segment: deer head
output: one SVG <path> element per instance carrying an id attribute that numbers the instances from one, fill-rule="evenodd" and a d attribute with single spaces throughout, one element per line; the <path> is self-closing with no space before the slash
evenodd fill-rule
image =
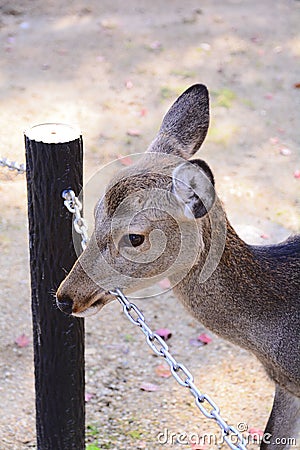
<path id="1" fill-rule="evenodd" d="M 57 296 L 58 307 L 64 312 L 78 316 L 85 316 L 96 312 L 113 298 L 109 291 L 119 287 L 127 295 L 167 277 L 175 284 L 185 277 L 192 266 L 198 263 L 205 251 L 204 235 L 209 227 L 208 214 L 217 202 L 214 187 L 214 180 L 211 170 L 205 162 L 198 159 L 188 160 L 198 150 L 205 138 L 209 124 L 209 100 L 207 88 L 198 83 L 185 91 L 175 102 L 165 116 L 158 134 L 140 160 L 133 165 L 122 170 L 111 180 L 104 195 L 95 207 L 95 228 L 88 245 L 58 289 Z"/>

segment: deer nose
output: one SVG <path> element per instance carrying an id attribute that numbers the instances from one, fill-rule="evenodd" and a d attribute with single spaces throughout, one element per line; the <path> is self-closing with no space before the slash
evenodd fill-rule
<path id="1" fill-rule="evenodd" d="M 64 296 L 59 298 L 57 296 L 56 302 L 59 309 L 66 314 L 70 315 L 71 313 L 72 315 L 73 301 L 69 296 Z"/>

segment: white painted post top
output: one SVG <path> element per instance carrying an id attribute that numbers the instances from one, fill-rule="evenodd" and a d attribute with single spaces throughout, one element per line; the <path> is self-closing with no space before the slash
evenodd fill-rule
<path id="1" fill-rule="evenodd" d="M 73 141 L 81 136 L 81 132 L 78 127 L 65 124 L 61 123 L 45 123 L 36 125 L 24 131 L 25 136 L 31 140 L 38 142 L 53 144 L 68 142 Z"/>

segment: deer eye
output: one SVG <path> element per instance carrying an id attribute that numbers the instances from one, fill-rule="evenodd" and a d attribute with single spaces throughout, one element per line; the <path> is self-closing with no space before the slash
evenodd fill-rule
<path id="1" fill-rule="evenodd" d="M 137 234 L 127 234 L 129 235 L 125 235 L 122 237 L 122 241 L 123 245 L 137 247 L 143 244 L 145 238 L 143 235 Z"/>

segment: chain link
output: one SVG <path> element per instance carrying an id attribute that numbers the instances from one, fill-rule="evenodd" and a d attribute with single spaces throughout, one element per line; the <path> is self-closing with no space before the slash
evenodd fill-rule
<path id="1" fill-rule="evenodd" d="M 228 446 L 233 450 L 247 450 L 245 439 L 235 427 L 229 425 L 223 418 L 220 413 L 220 409 L 212 399 L 206 394 L 201 393 L 194 383 L 194 378 L 190 371 L 170 353 L 169 347 L 162 337 L 155 333 L 146 322 L 143 314 L 140 310 L 134 303 L 130 302 L 119 288 L 109 292 L 114 295 L 123 307 L 123 311 L 129 321 L 140 328 L 146 338 L 146 342 L 155 354 L 165 359 L 170 368 L 172 374 L 178 384 L 189 389 L 195 400 L 196 405 L 200 411 L 206 418 L 214 420 L 216 424 L 220 427 L 222 433 L 222 437 Z M 81 244 L 84 251 L 88 241 L 87 227 L 85 222 L 81 215 L 82 205 L 72 190 L 66 190 L 61 194 L 64 199 L 64 204 L 71 213 L 75 215 L 74 224 L 75 231 L 81 235 L 82 239 Z"/>
<path id="2" fill-rule="evenodd" d="M 222 437 L 228 446 L 233 450 L 247 450 L 245 440 L 239 431 L 234 427 L 229 425 L 222 417 L 220 413 L 220 409 L 212 399 L 206 394 L 202 394 L 195 385 L 193 376 L 184 365 L 176 360 L 174 356 L 169 352 L 169 348 L 167 344 L 158 334 L 153 331 L 145 321 L 144 315 L 135 304 L 131 303 L 120 289 L 116 289 L 109 292 L 114 295 L 123 307 L 123 310 L 126 316 L 131 322 L 139 327 L 146 337 L 147 343 L 155 354 L 165 359 L 169 366 L 172 374 L 176 381 L 183 387 L 187 387 L 195 399 L 195 404 L 204 416 L 215 421 L 220 428 L 222 433 Z M 134 310 L 135 317 L 130 313 Z"/>
<path id="3" fill-rule="evenodd" d="M 73 225 L 76 232 L 81 235 L 81 244 L 83 251 L 86 248 L 88 240 L 88 234 L 87 232 L 88 228 L 86 222 L 81 215 L 82 208 L 82 204 L 76 196 L 73 190 L 65 190 L 61 193 L 64 200 L 64 204 L 69 211 L 74 214 L 74 218 Z"/>
<path id="4" fill-rule="evenodd" d="M 16 171 L 19 173 L 17 174 L 22 174 L 26 171 L 25 164 L 19 164 L 15 161 L 11 161 L 6 158 L 2 158 L 0 155 L 0 165 L 1 167 L 5 167 L 12 171 Z"/>

